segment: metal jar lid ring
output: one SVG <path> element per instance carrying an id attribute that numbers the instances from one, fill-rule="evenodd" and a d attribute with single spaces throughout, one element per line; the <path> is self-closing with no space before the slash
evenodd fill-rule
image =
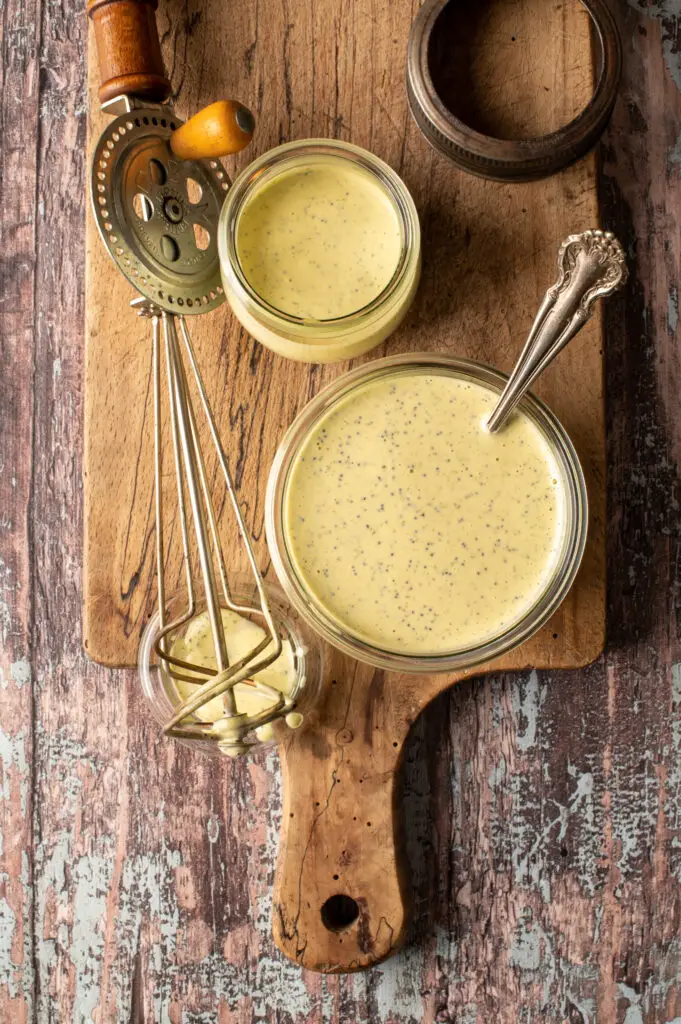
<path id="1" fill-rule="evenodd" d="M 504 181 L 530 181 L 547 176 L 578 160 L 595 145 L 607 124 L 615 102 L 621 73 L 622 51 L 620 38 L 615 21 L 604 0 L 581 0 L 595 25 L 600 53 L 600 70 L 594 94 L 585 109 L 567 125 L 547 135 L 527 139 L 505 140 L 482 134 L 460 120 L 445 106 L 437 92 L 431 75 L 429 56 L 432 33 L 444 8 L 457 0 L 426 0 L 413 23 L 408 46 L 407 69 L 407 91 L 412 114 L 429 142 L 464 170 L 483 177 Z"/>

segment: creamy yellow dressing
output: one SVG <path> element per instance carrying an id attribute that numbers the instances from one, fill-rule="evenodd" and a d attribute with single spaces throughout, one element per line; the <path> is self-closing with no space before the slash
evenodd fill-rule
<path id="1" fill-rule="evenodd" d="M 360 640 L 397 654 L 440 655 L 468 649 L 500 635 L 528 612 L 543 592 L 559 561 L 566 520 L 566 504 L 560 469 L 543 434 L 527 416 L 517 412 L 500 434 L 492 435 L 483 426 L 499 396 L 485 387 L 450 375 L 419 371 L 381 376 L 356 387 L 319 420 L 298 452 L 290 473 L 285 494 L 284 523 L 287 544 L 299 578 L 314 600 L 339 626 Z"/>
<path id="2" fill-rule="evenodd" d="M 270 305 L 289 315 L 309 319 L 325 320 L 342 317 L 361 309 L 376 298 L 390 282 L 399 264 L 402 248 L 400 222 L 392 201 L 378 181 L 363 169 L 342 158 L 320 157 L 306 165 L 287 170 L 254 191 L 239 214 L 236 230 L 236 248 L 243 274 L 254 291 Z"/>
<path id="3" fill-rule="evenodd" d="M 208 612 L 203 612 L 190 621 L 183 635 L 175 639 L 170 650 L 171 656 L 208 668 L 218 668 Z M 234 663 L 254 649 L 266 635 L 265 630 L 257 624 L 228 609 L 221 609 L 229 662 Z M 298 682 L 294 653 L 289 639 L 283 639 L 282 652 L 272 664 L 258 672 L 254 679 L 288 695 L 292 694 Z M 255 715 L 273 705 L 272 699 L 244 680 L 233 688 L 238 713 Z M 208 723 L 219 723 L 225 712 L 223 696 L 208 701 L 194 713 L 198 720 Z M 194 695 L 199 684 L 176 680 L 175 685 L 182 699 Z M 285 719 L 292 729 L 302 724 L 302 716 L 292 711 Z M 259 739 L 264 740 L 272 738 L 271 726 L 267 725 L 257 729 Z M 266 657 L 270 644 L 260 657 Z"/>

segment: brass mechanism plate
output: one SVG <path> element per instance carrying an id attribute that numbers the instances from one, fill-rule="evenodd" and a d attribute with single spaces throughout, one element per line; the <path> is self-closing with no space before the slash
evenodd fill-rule
<path id="1" fill-rule="evenodd" d="M 93 157 L 91 187 L 95 219 L 105 246 L 120 270 L 143 296 L 165 311 L 185 315 L 210 311 L 220 305 L 225 298 L 221 284 L 217 240 L 217 230 L 220 210 L 230 183 L 222 165 L 216 160 L 185 161 L 174 157 L 169 142 L 173 131 L 182 123 L 168 107 L 135 108 L 122 114 L 104 131 L 97 144 Z"/>

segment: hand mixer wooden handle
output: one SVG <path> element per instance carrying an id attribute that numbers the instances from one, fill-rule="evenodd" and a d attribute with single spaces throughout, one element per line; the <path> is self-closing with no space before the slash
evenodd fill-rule
<path id="1" fill-rule="evenodd" d="M 253 115 L 244 105 L 232 100 L 221 100 L 211 104 L 204 108 L 173 132 L 170 141 L 171 148 L 174 154 L 181 159 L 190 160 L 216 158 L 241 151 L 250 142 L 255 124 Z"/>
<path id="2" fill-rule="evenodd" d="M 170 95 L 171 86 L 164 69 L 155 17 L 157 0 L 88 0 L 87 10 L 94 26 L 101 80 L 99 97 L 102 104 L 122 94 L 132 95 L 154 102 L 162 102 Z"/>
<path id="3" fill-rule="evenodd" d="M 155 18 L 157 0 L 88 0 L 88 14 L 93 21 L 102 83 L 99 90 L 100 101 L 104 103 L 120 95 L 134 96 L 150 102 L 164 102 L 170 94 L 171 85 L 165 73 Z M 174 132 L 171 138 L 171 149 L 181 159 L 200 159 L 220 157 L 240 151 L 250 142 L 254 128 L 254 118 L 246 107 L 235 101 L 221 100 L 206 107 Z"/>

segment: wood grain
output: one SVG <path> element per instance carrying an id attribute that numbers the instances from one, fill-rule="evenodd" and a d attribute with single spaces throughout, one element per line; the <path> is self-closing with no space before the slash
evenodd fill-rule
<path id="1" fill-rule="evenodd" d="M 612 1 L 625 41 L 625 80 L 615 119 L 602 148 L 601 205 L 604 223 L 626 242 L 635 272 L 626 294 L 609 306 L 606 321 L 608 457 L 608 650 L 592 668 L 577 672 L 506 673 L 461 683 L 417 720 L 407 745 L 401 791 L 415 915 L 404 951 L 371 971 L 327 979 L 294 967 L 274 949 L 270 932 L 271 889 L 281 810 L 278 758 L 270 752 L 247 764 L 217 766 L 159 738 L 138 697 L 135 673 L 103 670 L 82 655 L 80 629 L 83 269 L 86 21 L 80 4 L 6 4 L 0 13 L 2 57 L 2 280 L 0 445 L 2 596 L 12 617 L 1 657 L 29 664 L 16 683 L 3 664 L 0 811 L 0 1021 L 91 1023 L 272 1024 L 488 1024 L 668 1024 L 681 1014 L 680 876 L 681 653 L 678 630 L 681 539 L 678 309 L 681 85 L 677 4 Z M 189 3 L 162 17 L 162 31 L 177 85 L 187 51 L 195 79 L 215 73 L 220 61 L 191 48 L 182 26 L 201 20 L 201 5 Z M 229 9 L 250 26 L 249 45 L 263 41 L 264 4 L 233 0 Z M 267 42 L 265 60 L 311 34 L 294 26 L 285 37 Z M 234 62 L 258 94 L 260 78 L 243 50 Z M 338 47 L 344 85 L 352 80 L 347 51 Z M 299 6 L 286 6 L 286 22 L 297 22 Z M 326 92 L 333 127 L 334 79 Z M 351 4 L 339 6 L 338 16 L 351 21 Z M 282 104 L 282 135 L 291 126 Z"/>

